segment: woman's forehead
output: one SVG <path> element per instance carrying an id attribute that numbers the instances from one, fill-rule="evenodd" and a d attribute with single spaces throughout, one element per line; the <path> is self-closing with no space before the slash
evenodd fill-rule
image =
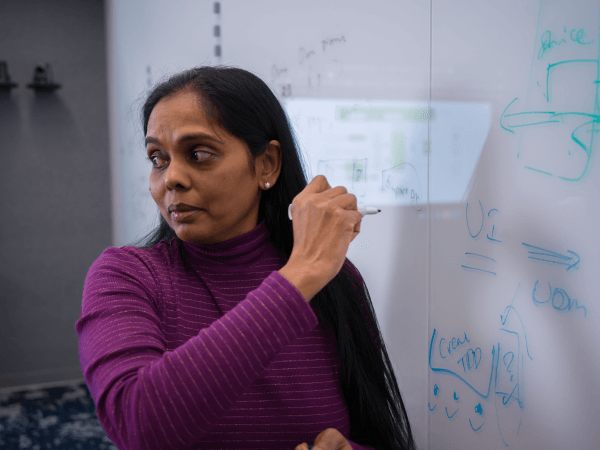
<path id="1" fill-rule="evenodd" d="M 148 126 L 161 124 L 166 121 L 190 121 L 202 123 L 207 121 L 206 115 L 202 107 L 198 98 L 195 94 L 188 92 L 179 92 L 165 97 L 157 103 L 150 114 Z"/>
<path id="2" fill-rule="evenodd" d="M 171 134 L 175 133 L 180 134 L 203 133 L 215 135 L 215 137 L 223 139 L 227 133 L 223 128 L 213 121 L 209 121 L 203 108 L 198 95 L 192 92 L 183 91 L 168 96 L 162 99 L 156 104 L 149 117 L 147 132 L 147 136 L 156 135 Z"/>

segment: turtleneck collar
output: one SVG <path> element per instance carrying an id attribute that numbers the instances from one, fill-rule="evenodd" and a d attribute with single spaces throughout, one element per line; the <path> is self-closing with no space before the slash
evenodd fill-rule
<path id="1" fill-rule="evenodd" d="M 183 241 L 184 247 L 191 256 L 193 261 L 198 260 L 216 265 L 237 266 L 250 266 L 262 260 L 262 256 L 269 242 L 268 239 L 269 232 L 263 219 L 253 230 L 238 236 L 222 242 L 214 244 L 198 244 Z"/>

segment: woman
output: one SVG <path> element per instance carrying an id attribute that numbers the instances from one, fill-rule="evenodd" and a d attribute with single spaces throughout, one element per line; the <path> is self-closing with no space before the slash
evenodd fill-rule
<path id="1" fill-rule="evenodd" d="M 356 268 L 345 257 L 349 245 L 359 232 L 361 217 L 354 197 L 342 187 L 331 188 L 323 176 L 316 177 L 308 185 L 287 118 L 278 100 L 259 78 L 238 68 L 203 67 L 179 73 L 153 89 L 142 110 L 148 157 L 152 163 L 149 188 L 160 212 L 160 224 L 143 245 L 106 249 L 89 270 L 83 292 L 82 317 L 77 321 L 82 369 L 106 433 L 120 449 L 305 449 L 314 442 L 314 449 L 401 449 L 414 447 L 410 427 L 394 375 L 377 323 L 367 290 Z M 287 218 L 290 203 L 293 221 Z"/>

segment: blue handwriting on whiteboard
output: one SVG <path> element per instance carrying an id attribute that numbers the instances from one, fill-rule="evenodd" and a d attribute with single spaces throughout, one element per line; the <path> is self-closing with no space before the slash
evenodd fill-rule
<path id="1" fill-rule="evenodd" d="M 503 313 L 500 317 L 502 326 L 505 326 L 511 311 L 514 311 L 520 323 L 522 328 L 525 341 L 526 348 L 527 354 L 530 359 L 533 359 L 530 354 L 529 351 L 526 332 L 525 331 L 525 327 L 521 318 L 517 310 L 513 305 L 519 289 L 521 283 L 519 283 L 516 290 L 510 305 L 506 307 Z"/>
<path id="2" fill-rule="evenodd" d="M 481 233 L 484 227 L 485 217 L 484 210 L 481 201 L 479 201 L 481 219 L 480 224 L 477 218 L 478 214 L 471 218 L 471 223 L 469 219 L 468 209 L 469 203 L 466 204 L 466 220 L 467 230 L 472 239 L 476 239 Z M 465 269 L 467 269 L 490 274 L 497 275 L 495 271 L 484 269 L 480 267 L 473 267 L 477 262 L 481 261 L 479 258 L 497 263 L 497 260 L 479 253 L 469 252 L 465 252 L 465 255 L 469 257 L 475 257 L 474 263 L 469 262 L 469 265 L 460 265 Z M 487 240 L 499 243 L 501 242 L 495 235 L 495 225 L 493 219 L 487 219 L 491 222 L 491 232 L 486 234 Z M 498 213 L 498 209 L 492 208 L 487 213 L 487 217 L 490 218 L 492 213 Z M 473 220 L 475 220 L 475 224 L 473 224 Z M 479 225 L 479 229 L 476 228 Z"/>
<path id="3" fill-rule="evenodd" d="M 585 306 L 579 304 L 577 299 L 571 299 L 565 290 L 557 287 L 553 289 L 550 283 L 548 281 L 549 295 L 545 300 L 541 300 L 536 297 L 536 292 L 539 280 L 535 282 L 532 294 L 533 303 L 539 306 L 540 305 L 550 303 L 555 310 L 560 311 L 567 311 L 582 309 L 585 317 L 587 316 L 587 310 Z"/>
<path id="4" fill-rule="evenodd" d="M 475 413 L 481 416 L 483 416 L 483 409 L 481 403 L 478 403 L 478 405 L 476 405 L 474 409 Z M 479 431 L 484 424 L 486 422 L 480 423 L 482 424 L 477 427 L 474 427 L 472 422 L 470 417 L 469 419 L 469 423 L 474 432 L 475 432 Z"/>
<path id="5" fill-rule="evenodd" d="M 482 398 L 486 399 L 489 397 L 493 376 L 494 368 L 496 365 L 496 349 L 493 345 L 491 351 L 492 361 L 490 371 L 490 378 L 487 389 L 487 392 L 481 392 L 455 371 L 440 367 L 433 367 L 432 360 L 434 344 L 436 336 L 436 329 L 434 329 L 431 338 L 429 352 L 429 366 L 432 371 L 438 373 L 442 373 L 451 375 L 457 378 Z M 440 343 L 437 348 L 441 349 L 441 342 Z M 445 339 L 441 337 L 440 341 Z M 440 351 L 440 357 L 441 355 L 441 350 Z"/>
<path id="6" fill-rule="evenodd" d="M 458 347 L 467 342 L 470 342 L 465 331 L 464 338 L 461 342 L 461 337 L 457 338 L 453 337 L 448 343 L 446 349 L 446 345 L 442 342 L 446 340 L 443 338 L 441 338 L 439 344 L 439 351 L 440 357 L 444 359 L 452 353 L 452 350 L 456 350 Z M 447 356 L 445 356 L 441 350 L 447 350 Z M 442 344 L 444 345 L 444 348 L 442 349 Z"/>
<path id="7" fill-rule="evenodd" d="M 553 263 L 567 266 L 567 271 L 571 269 L 578 269 L 578 263 L 580 262 L 580 258 L 578 254 L 570 250 L 567 250 L 572 256 L 565 255 L 525 243 L 521 244 L 531 249 L 528 253 L 534 256 L 529 256 L 529 259 L 531 259 Z"/>
<path id="8" fill-rule="evenodd" d="M 481 380 L 481 375 L 469 372 L 478 369 L 483 355 L 481 347 L 470 348 L 464 352 L 465 345 L 470 342 L 465 331 L 464 338 L 453 338 L 448 341 L 442 337 L 437 337 L 436 328 L 432 332 L 429 350 L 429 368 L 435 373 L 449 375 L 461 381 L 484 401 L 493 401 L 497 425 L 502 442 L 507 446 L 512 439 L 518 437 L 521 424 L 521 420 L 516 424 L 504 420 L 500 410 L 513 407 L 522 414 L 524 408 L 523 395 L 523 369 L 526 356 L 533 360 L 529 352 L 525 327 L 519 313 L 514 305 L 520 287 L 519 283 L 511 302 L 500 316 L 500 332 L 505 342 L 501 346 L 500 342 L 492 346 L 491 355 L 490 374 L 486 389 L 478 389 L 466 379 L 475 376 Z M 483 406 L 481 402 L 474 407 L 475 415 L 467 416 L 468 422 L 473 432 L 478 433 L 485 423 Z M 462 372 L 454 370 L 449 366 L 444 367 L 453 351 L 462 348 L 461 358 L 456 362 L 464 368 Z M 445 410 L 447 418 L 453 422 L 461 417 L 460 408 L 441 407 Z M 437 397 L 440 388 L 435 384 L 433 394 Z M 453 398 L 457 403 L 460 397 L 455 389 Z M 437 405 L 428 404 L 430 410 L 433 414 Z M 436 338 L 438 338 L 438 352 L 434 353 Z M 437 353 L 442 359 L 438 360 Z"/>
<path id="9" fill-rule="evenodd" d="M 471 370 L 471 368 L 477 369 L 481 360 L 482 355 L 481 348 L 477 346 L 474 350 L 470 348 L 465 354 L 464 356 L 460 358 L 457 364 L 462 363 L 463 371 Z"/>
<path id="10" fill-rule="evenodd" d="M 433 393 L 434 391 L 434 396 L 438 397 L 439 388 L 437 384 L 435 384 L 434 386 Z M 429 410 L 433 412 L 435 409 L 437 405 L 434 405 L 432 408 L 430 403 L 428 403 L 428 406 Z"/>
<path id="11" fill-rule="evenodd" d="M 477 233 L 473 234 L 469 221 L 468 208 L 469 204 L 467 201 L 466 208 L 466 217 L 467 229 L 470 235 L 473 239 L 477 238 L 483 229 L 485 217 L 481 201 L 479 201 L 480 210 L 481 214 L 481 223 L 479 229 Z M 488 240 L 496 242 L 502 242 L 494 236 L 495 230 L 495 225 L 492 221 L 491 237 L 489 232 L 486 236 Z M 492 208 L 487 212 L 487 217 L 490 218 L 492 213 L 498 213 L 498 210 L 496 208 Z M 477 229 L 476 225 L 473 231 Z"/>
<path id="12" fill-rule="evenodd" d="M 447 417 L 450 419 L 452 419 L 457 412 L 458 412 L 459 408 L 458 408 L 451 414 L 448 413 L 448 408 L 446 407 L 445 409 Z"/>

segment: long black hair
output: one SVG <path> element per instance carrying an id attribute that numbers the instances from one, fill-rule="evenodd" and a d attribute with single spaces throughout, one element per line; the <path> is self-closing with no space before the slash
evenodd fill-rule
<path id="1" fill-rule="evenodd" d="M 341 270 L 309 303 L 322 323 L 332 328 L 335 334 L 341 362 L 340 379 L 343 394 L 350 416 L 350 439 L 359 444 L 370 445 L 379 450 L 414 449 L 414 443 L 410 426 L 393 369 L 375 315 L 367 288 L 354 265 L 347 258 Z M 149 117 L 154 107 L 164 97 L 183 91 L 195 93 L 209 120 L 215 122 L 246 143 L 253 157 L 263 154 L 271 140 L 279 141 L 282 154 L 282 165 L 280 175 L 272 188 L 261 192 L 258 221 L 264 220 L 269 233 L 269 239 L 287 262 L 293 249 L 293 229 L 287 215 L 288 204 L 307 186 L 307 179 L 295 139 L 286 114 L 277 98 L 262 80 L 249 72 L 238 68 L 205 66 L 184 71 L 159 84 L 149 93 L 142 110 L 143 129 L 146 136 Z M 184 262 L 184 245 L 159 213 L 159 226 L 136 244 L 144 249 L 152 247 L 164 239 L 176 239 Z"/>

